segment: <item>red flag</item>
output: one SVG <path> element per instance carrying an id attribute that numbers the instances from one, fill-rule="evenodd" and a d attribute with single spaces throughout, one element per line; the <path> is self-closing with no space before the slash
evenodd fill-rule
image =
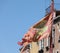
<path id="1" fill-rule="evenodd" d="M 47 22 L 44 27 L 46 28 L 42 28 L 42 34 L 41 31 L 39 35 L 41 36 L 37 39 L 39 40 L 43 40 L 42 39 L 49 36 L 51 32 L 52 22 L 52 15 L 51 13 L 47 21 Z"/>
<path id="2" fill-rule="evenodd" d="M 39 28 L 31 28 L 24 36 L 22 40 L 22 42 L 18 42 L 19 45 L 23 45 L 23 49 L 20 51 L 23 52 L 24 48 L 30 43 L 34 41 L 34 37 L 37 41 L 41 40 L 46 37 L 50 35 L 52 23 L 52 14 L 50 14 L 44 18 L 40 23 L 39 25 L 43 27 Z M 42 23 L 43 23 L 43 24 L 42 25 Z M 37 34 L 37 35 L 36 36 L 36 34 Z"/>

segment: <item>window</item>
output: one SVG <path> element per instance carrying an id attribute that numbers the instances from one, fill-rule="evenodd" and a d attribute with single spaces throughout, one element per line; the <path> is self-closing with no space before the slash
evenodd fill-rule
<path id="1" fill-rule="evenodd" d="M 41 41 L 39 41 L 39 50 L 41 50 Z"/>
<path id="2" fill-rule="evenodd" d="M 40 42 L 39 40 L 39 48 L 40 50 L 44 48 L 44 40 L 43 38 Z"/>
<path id="3" fill-rule="evenodd" d="M 56 53 L 59 53 L 59 50 L 56 50 Z"/>
<path id="4" fill-rule="evenodd" d="M 48 37 L 47 40 L 47 45 L 45 46 L 50 46 L 50 37 Z"/>
<path id="5" fill-rule="evenodd" d="M 39 53 L 44 53 L 43 49 L 42 49 L 37 52 Z"/>
<path id="6" fill-rule="evenodd" d="M 32 44 L 30 42 L 29 46 L 30 44 L 30 50 L 32 48 Z"/>
<path id="7" fill-rule="evenodd" d="M 56 52 L 58 53 L 58 51 Z"/>
<path id="8" fill-rule="evenodd" d="M 60 43 L 60 35 L 59 38 L 58 42 Z"/>
<path id="9" fill-rule="evenodd" d="M 55 28 L 52 28 L 52 43 L 54 46 L 55 42 Z"/>
<path id="10" fill-rule="evenodd" d="M 49 50 L 50 42 L 50 37 L 47 37 L 46 41 L 47 39 L 46 50 L 47 52 Z"/>
<path id="11" fill-rule="evenodd" d="M 45 48 L 44 47 L 44 39 L 42 39 L 41 42 L 41 49 Z"/>

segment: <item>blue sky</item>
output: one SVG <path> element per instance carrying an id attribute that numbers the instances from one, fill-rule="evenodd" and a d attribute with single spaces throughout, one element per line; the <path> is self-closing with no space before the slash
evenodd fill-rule
<path id="1" fill-rule="evenodd" d="M 47 7 L 48 7 L 50 3 L 50 0 L 49 1 L 45 0 L 0 0 L 0 53 L 19 53 L 19 51 L 20 45 L 19 47 L 17 43 L 19 40 L 20 42 L 23 36 L 32 25 L 38 21 L 43 17 L 44 17 L 45 13 L 46 6 Z"/>

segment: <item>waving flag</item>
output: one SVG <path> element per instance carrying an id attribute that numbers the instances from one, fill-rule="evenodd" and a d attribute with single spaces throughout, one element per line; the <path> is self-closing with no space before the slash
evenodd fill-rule
<path id="1" fill-rule="evenodd" d="M 47 18 L 42 21 L 47 21 L 45 25 L 43 25 L 43 27 L 39 30 L 38 31 L 38 37 L 39 35 L 38 40 L 41 40 L 46 37 L 50 35 L 52 26 L 52 14 L 49 14 L 51 15 Z"/>
<path id="2" fill-rule="evenodd" d="M 47 38 L 50 34 L 52 30 L 51 31 L 52 25 L 52 17 L 53 13 L 48 14 L 44 19 L 42 19 L 38 24 L 37 22 L 36 26 L 34 26 L 28 30 L 28 31 L 24 36 L 22 39 L 22 42 L 18 42 L 18 45 L 22 45 L 23 47 L 21 51 L 21 53 L 23 52 L 25 47 L 32 42 L 34 42 L 42 40 L 43 38 Z"/>
<path id="3" fill-rule="evenodd" d="M 37 34 L 37 36 L 36 34 L 34 38 L 37 40 L 41 40 L 46 37 L 50 35 L 51 31 L 52 23 L 52 14 L 50 14 L 50 15 L 46 17 L 39 23 L 39 27 L 40 27 L 39 29 L 37 28 L 38 29 Z M 41 27 L 41 26 L 42 26 L 43 27 Z"/>
<path id="4" fill-rule="evenodd" d="M 40 40 L 48 36 L 49 36 L 50 32 L 51 32 L 52 20 L 52 14 L 48 14 L 50 15 L 47 15 L 44 19 L 40 21 L 39 26 L 40 27 L 35 28 L 37 27 L 30 28 L 28 32 L 26 33 L 22 39 L 22 42 L 18 42 L 19 45 L 22 45 L 26 42 L 30 43 L 31 42 L 35 41 L 35 42 Z"/>
<path id="5" fill-rule="evenodd" d="M 19 45 L 23 45 L 23 49 L 22 47 L 21 53 L 22 53 L 25 47 L 32 42 L 36 41 L 34 42 L 42 40 L 44 38 L 49 36 L 51 32 L 52 24 L 52 13 L 51 13 L 48 15 L 42 20 L 40 22 L 37 26 L 39 25 L 39 27 L 34 27 L 29 30 L 24 36 L 22 39 L 22 42 L 18 42 Z"/>

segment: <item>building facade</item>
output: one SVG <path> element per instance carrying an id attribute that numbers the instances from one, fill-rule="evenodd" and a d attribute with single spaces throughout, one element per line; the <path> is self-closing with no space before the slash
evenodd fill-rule
<path id="1" fill-rule="evenodd" d="M 52 45 L 53 49 L 52 47 L 53 53 L 60 53 L 60 11 L 55 11 L 54 15 L 53 18 L 54 16 L 53 20 L 52 33 Z M 41 40 L 42 41 L 36 42 L 31 43 L 31 48 L 30 52 L 33 53 L 49 53 L 50 51 L 50 37 L 46 38 Z M 37 26 L 37 25 L 36 24 L 36 26 Z"/>

